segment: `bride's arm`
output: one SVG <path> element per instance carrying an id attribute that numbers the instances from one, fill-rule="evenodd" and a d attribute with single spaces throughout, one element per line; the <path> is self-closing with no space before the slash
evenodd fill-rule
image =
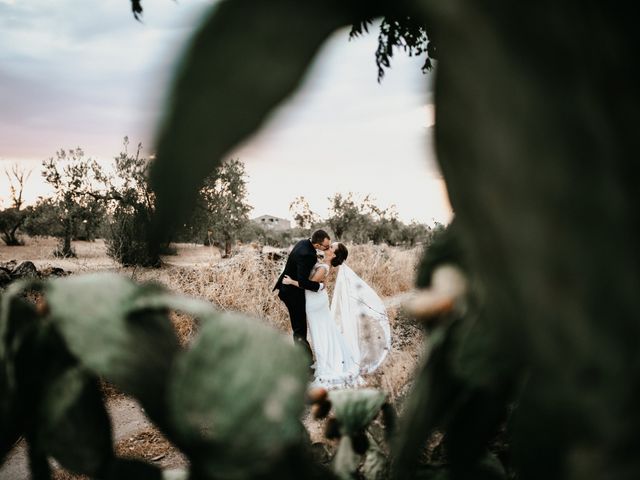
<path id="1" fill-rule="evenodd" d="M 327 269 L 323 268 L 318 268 L 314 274 L 310 279 L 311 281 L 318 282 L 322 282 L 325 278 L 327 274 Z M 282 283 L 286 285 L 293 285 L 300 288 L 299 281 L 291 279 L 287 274 L 283 278 Z"/>
<path id="2" fill-rule="evenodd" d="M 325 278 L 327 274 L 328 270 L 324 268 L 317 268 L 316 272 L 314 274 L 310 279 L 311 281 L 318 282 L 322 282 Z"/>
<path id="3" fill-rule="evenodd" d="M 299 287 L 299 282 L 296 280 L 291 279 L 288 275 L 285 275 L 283 278 L 282 283 L 285 285 L 292 285 L 296 287 Z"/>

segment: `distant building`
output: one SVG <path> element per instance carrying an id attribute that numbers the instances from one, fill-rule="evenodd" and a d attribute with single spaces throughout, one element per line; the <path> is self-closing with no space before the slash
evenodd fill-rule
<path id="1" fill-rule="evenodd" d="M 289 220 L 269 215 L 264 215 L 251 220 L 262 227 L 266 229 L 280 231 L 285 231 L 291 229 L 291 223 Z"/>

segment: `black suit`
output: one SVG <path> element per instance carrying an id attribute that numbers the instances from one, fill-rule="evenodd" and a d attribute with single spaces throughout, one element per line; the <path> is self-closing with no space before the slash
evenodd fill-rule
<path id="1" fill-rule="evenodd" d="M 278 296 L 285 304 L 289 312 L 293 333 L 294 341 L 299 343 L 307 352 L 311 361 L 312 357 L 311 349 L 307 339 L 307 324 L 305 298 L 304 290 L 319 291 L 320 283 L 309 280 L 310 273 L 317 260 L 317 253 L 310 240 L 306 239 L 298 242 L 293 248 L 288 257 L 285 267 L 274 288 L 279 290 Z M 284 285 L 282 281 L 285 275 L 299 282 L 299 288 L 293 285 Z"/>

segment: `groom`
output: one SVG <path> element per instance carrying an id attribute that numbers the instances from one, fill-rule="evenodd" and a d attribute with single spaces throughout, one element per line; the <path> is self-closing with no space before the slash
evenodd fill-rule
<path id="1" fill-rule="evenodd" d="M 316 230 L 309 239 L 305 239 L 296 243 L 289 255 L 284 269 L 274 288 L 279 290 L 278 296 L 284 303 L 288 310 L 292 327 L 294 341 L 300 344 L 307 353 L 311 364 L 313 358 L 310 346 L 307 340 L 307 321 L 305 307 L 305 290 L 318 291 L 324 289 L 324 284 L 309 280 L 311 271 L 317 261 L 317 250 L 327 251 L 330 247 L 330 236 L 323 230 Z M 285 285 L 281 282 L 286 275 L 299 282 L 300 288 L 290 285 Z"/>

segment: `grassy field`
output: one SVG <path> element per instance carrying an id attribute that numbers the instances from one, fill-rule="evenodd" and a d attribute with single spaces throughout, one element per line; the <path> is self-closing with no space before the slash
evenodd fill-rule
<path id="1" fill-rule="evenodd" d="M 54 238 L 26 238 L 24 246 L 10 247 L 0 246 L 0 262 L 31 260 L 39 269 L 48 266 L 60 267 L 77 274 L 99 271 L 115 271 L 139 281 L 157 281 L 176 292 L 207 300 L 221 310 L 240 312 L 259 319 L 286 333 L 291 331 L 286 309 L 271 289 L 283 266 L 283 260 L 276 261 L 270 260 L 268 247 L 261 252 L 249 246 L 240 249 L 240 253 L 229 259 L 222 259 L 218 248 L 192 244 L 176 244 L 177 255 L 163 257 L 164 265 L 158 269 L 136 268 L 123 268 L 107 257 L 103 240 L 92 242 L 74 242 L 73 246 L 78 256 L 72 259 L 62 259 L 52 256 L 57 242 Z M 369 245 L 352 245 L 350 249 L 348 263 L 352 269 L 374 288 L 387 303 L 392 331 L 392 351 L 378 372 L 368 378 L 370 385 L 385 389 L 395 399 L 405 392 L 418 357 L 419 346 L 422 339 L 420 329 L 411 323 L 402 320 L 398 297 L 412 289 L 416 266 L 420 252 L 418 248 L 406 249 Z M 182 343 L 188 342 L 195 333 L 195 325 L 191 318 L 174 313 L 174 325 Z M 334 270 L 328 282 L 329 293 L 336 275 Z"/>
<path id="2" fill-rule="evenodd" d="M 78 258 L 62 259 L 52 256 L 57 240 L 50 238 L 27 238 L 24 246 L 10 247 L 0 246 L 0 262 L 31 260 L 40 270 L 49 266 L 60 267 L 75 274 L 103 271 L 117 272 L 140 282 L 151 281 L 159 282 L 175 292 L 207 300 L 221 310 L 239 312 L 255 318 L 274 327 L 290 338 L 291 329 L 286 309 L 272 289 L 284 263 L 284 257 L 274 262 L 270 254 L 274 249 L 266 248 L 262 251 L 250 246 L 241 248 L 238 254 L 228 259 L 222 259 L 218 248 L 191 244 L 176 244 L 177 255 L 163 257 L 164 265 L 159 269 L 137 268 L 123 268 L 107 257 L 104 241 L 73 242 Z M 367 377 L 367 386 L 384 389 L 397 405 L 408 391 L 416 365 L 419 361 L 423 343 L 422 330 L 414 323 L 404 318 L 401 310 L 402 300 L 413 288 L 416 266 L 421 252 L 417 248 L 408 250 L 383 246 L 355 245 L 350 247 L 348 265 L 378 292 L 386 303 L 392 331 L 392 350 L 378 371 Z M 145 419 L 143 411 L 132 400 L 104 384 L 115 432 L 119 454 L 144 459 L 157 458 L 163 468 L 184 468 L 187 461 Z M 10 458 L 8 464 L 0 468 L 0 473 L 13 475 L 17 478 L 28 478 L 25 446 L 21 443 Z M 173 312 L 172 319 L 181 344 L 187 344 L 197 334 L 197 325 L 190 317 Z M 335 448 L 323 435 L 323 420 L 314 420 L 307 411 L 303 420 L 313 442 L 321 442 L 330 450 Z M 57 469 L 55 478 L 64 480 L 82 478 Z M 336 274 L 334 270 L 327 282 L 330 294 Z"/>

